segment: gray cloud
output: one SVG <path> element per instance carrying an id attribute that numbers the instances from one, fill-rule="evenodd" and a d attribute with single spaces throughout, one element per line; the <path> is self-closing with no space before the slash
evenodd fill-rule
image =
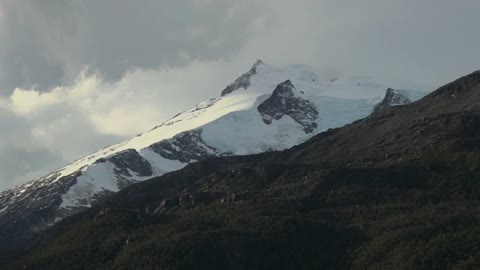
<path id="1" fill-rule="evenodd" d="M 62 158 L 46 149 L 28 150 L 23 148 L 7 147 L 0 152 L 0 174 L 2 186 L 2 190 L 5 188 L 11 187 L 17 184 L 23 183 L 24 181 L 34 179 L 48 173 L 51 168 L 59 167 L 63 164 L 58 162 Z"/>
<path id="2" fill-rule="evenodd" d="M 128 71 L 138 68 L 155 69 L 169 67 L 182 67 L 194 60 L 203 61 L 230 60 L 234 66 L 242 58 L 263 58 L 270 62 L 283 64 L 292 62 L 309 64 L 321 70 L 334 69 L 341 72 L 362 73 L 376 76 L 407 79 L 437 84 L 448 80 L 477 68 L 480 57 L 476 52 L 480 39 L 475 33 L 479 20 L 476 12 L 480 9 L 480 2 L 472 0 L 451 1 L 447 0 L 413 1 L 378 0 L 358 1 L 348 0 L 332 1 L 302 0 L 298 1 L 268 0 L 261 1 L 217 0 L 160 1 L 154 0 L 131 1 L 127 0 L 72 0 L 68 1 L 2 0 L 0 4 L 1 15 L 0 78 L 4 95 L 16 87 L 30 87 L 36 84 L 41 90 L 60 84 L 70 84 L 85 67 L 109 80 L 118 80 Z"/>
<path id="3" fill-rule="evenodd" d="M 408 0 L 399 1 L 393 0 L 379 0 L 357 1 L 351 0 L 329 1 L 306 0 L 300 1 L 264 1 L 267 12 L 262 15 L 269 23 L 267 29 L 252 37 L 242 50 L 245 55 L 256 53 L 272 62 L 283 64 L 294 62 L 310 64 L 320 70 L 336 70 L 341 73 L 371 75 L 377 78 L 384 78 L 392 80 L 410 80 L 436 86 L 449 81 L 479 68 L 480 56 L 475 50 L 480 44 L 480 36 L 474 34 L 480 19 L 476 13 L 480 8 L 480 1 L 462 0 L 453 2 L 448 0 L 428 0 L 424 1 Z"/>
<path id="4" fill-rule="evenodd" d="M 88 154 L 103 145 L 107 145 L 125 139 L 125 137 L 113 135 L 107 135 L 99 133 L 94 125 L 84 116 L 82 111 L 66 107 L 68 103 L 62 103 L 55 106 L 49 106 L 41 107 L 34 111 L 22 113 L 15 113 L 15 109 L 4 106 L 0 100 L 0 153 L 0 190 L 41 176 L 53 170 L 62 166 L 80 156 Z"/>
<path id="5" fill-rule="evenodd" d="M 0 182 L 2 189 L 25 181 L 28 176 L 38 177 L 45 169 L 60 166 L 59 161 L 61 161 L 62 157 L 52 152 L 48 149 L 42 148 L 35 141 L 30 134 L 30 127 L 28 123 L 22 119 L 17 118 L 12 112 L 0 108 L 0 126 L 3 126 L 0 130 Z"/>
<path id="6" fill-rule="evenodd" d="M 243 12 L 241 16 L 231 17 L 227 15 L 235 1 L 217 1 L 213 4 L 206 1 L 167 1 L 145 0 L 140 2 L 125 0 L 68 1 L 3 0 L 4 30 L 0 47 L 0 59 L 3 66 L 1 76 L 4 92 L 19 86 L 28 87 L 36 85 L 43 89 L 62 83 L 70 83 L 83 68 L 89 67 L 90 71 L 112 80 L 120 79 L 126 71 L 138 68 L 156 68 L 167 66 L 175 67 L 184 65 L 193 60 L 213 60 L 230 56 L 247 41 L 246 27 L 256 14 L 255 9 Z"/>

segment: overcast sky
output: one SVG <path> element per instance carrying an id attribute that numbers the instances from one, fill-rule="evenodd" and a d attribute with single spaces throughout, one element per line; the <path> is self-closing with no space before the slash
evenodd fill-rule
<path id="1" fill-rule="evenodd" d="M 434 87 L 476 70 L 480 65 L 480 37 L 478 33 L 480 1 L 474 0 L 185 0 L 0 0 L 0 190 L 31 179 L 102 147 L 145 131 L 180 111 L 205 99 L 218 95 L 225 86 L 250 67 L 257 58 L 278 66 L 301 63 L 312 66 L 317 72 L 344 75 L 367 75 L 387 81 L 407 81 Z"/>

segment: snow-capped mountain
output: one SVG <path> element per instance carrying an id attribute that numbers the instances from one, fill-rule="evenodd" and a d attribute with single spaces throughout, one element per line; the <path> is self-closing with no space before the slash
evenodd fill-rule
<path id="1" fill-rule="evenodd" d="M 383 99 L 381 106 L 400 105 L 421 98 L 426 92 L 410 90 L 393 91 L 394 97 L 389 89 L 384 99 L 386 86 L 364 77 L 343 78 L 335 80 L 322 79 L 305 66 L 297 65 L 279 69 L 257 60 L 250 70 L 225 88 L 219 97 L 205 101 L 140 135 L 119 144 L 107 147 L 74 162 L 42 178 L 0 193 L 0 243 L 16 232 L 18 239 L 28 241 L 31 234 L 91 205 L 109 194 L 134 183 L 177 170 L 192 162 L 215 156 L 251 154 L 274 150 L 282 150 L 294 146 L 327 129 L 341 126 L 368 115 L 373 111 L 377 103 Z"/>

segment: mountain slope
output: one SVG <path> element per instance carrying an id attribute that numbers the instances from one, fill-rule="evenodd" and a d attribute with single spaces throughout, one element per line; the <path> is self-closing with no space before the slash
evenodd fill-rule
<path id="1" fill-rule="evenodd" d="M 47 233 L 36 250 L 13 265 L 36 269 L 129 269 L 133 268 L 150 269 L 266 269 L 476 269 L 480 263 L 480 241 L 478 225 L 480 213 L 480 96 L 480 73 L 476 72 L 444 86 L 421 100 L 405 106 L 385 108 L 347 126 L 322 133 L 300 145 L 284 151 L 248 156 L 236 156 L 208 159 L 188 166 L 181 170 L 128 187 L 87 211 L 62 221 Z"/>
<path id="2" fill-rule="evenodd" d="M 221 97 L 208 100 L 176 116 L 147 132 L 122 143 L 104 148 L 93 154 L 78 160 L 40 179 L 0 193 L 0 252 L 20 248 L 28 244 L 37 233 L 64 218 L 80 211 L 132 184 L 182 168 L 189 163 L 217 156 L 254 154 L 266 151 L 286 149 L 302 142 L 326 129 L 341 126 L 368 115 L 384 94 L 386 87 L 367 78 L 347 78 L 334 81 L 323 80 L 304 66 L 292 66 L 285 68 L 275 68 L 258 60 L 252 68 L 224 90 Z M 403 94 L 413 100 L 421 96 L 423 92 L 403 90 Z"/>

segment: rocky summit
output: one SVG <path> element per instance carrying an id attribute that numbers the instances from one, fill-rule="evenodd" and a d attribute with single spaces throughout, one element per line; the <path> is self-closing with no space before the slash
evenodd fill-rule
<path id="1" fill-rule="evenodd" d="M 391 88 L 388 88 L 385 96 L 383 100 L 375 106 L 375 110 L 382 110 L 388 107 L 401 105 L 405 105 L 411 103 L 411 101 L 408 97 L 407 95 L 403 94 L 399 91 L 397 89 L 397 91 Z"/>
<path id="2" fill-rule="evenodd" d="M 306 133 L 311 133 L 317 126 L 316 120 L 319 114 L 314 104 L 310 101 L 301 97 L 303 93 L 297 90 L 293 85 L 289 79 L 276 87 L 271 96 L 259 105 L 257 109 L 262 116 L 263 121 L 267 124 L 271 124 L 273 120 L 279 120 L 286 115 L 290 117 L 295 121 L 303 126 Z"/>

